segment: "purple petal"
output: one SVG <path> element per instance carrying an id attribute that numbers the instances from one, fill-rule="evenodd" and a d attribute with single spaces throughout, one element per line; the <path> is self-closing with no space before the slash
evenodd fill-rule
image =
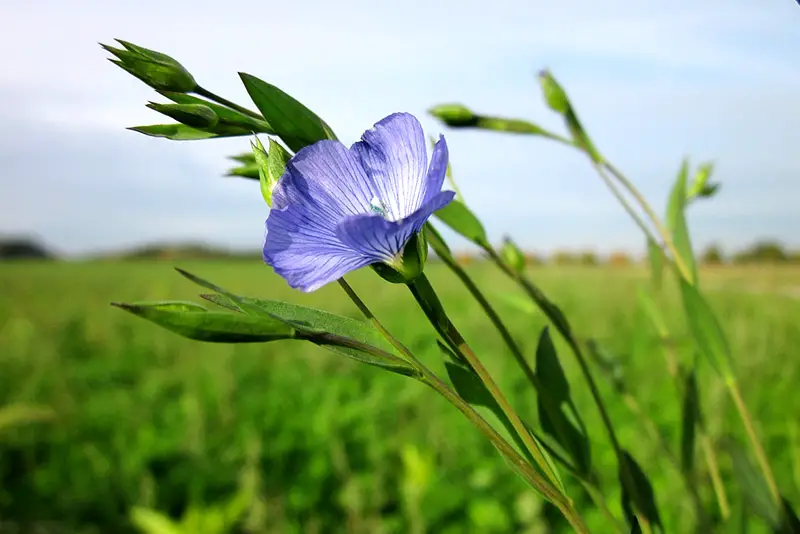
<path id="1" fill-rule="evenodd" d="M 273 206 L 266 223 L 267 230 L 263 252 L 264 260 L 293 287 L 307 292 L 313 291 L 351 271 L 369 264 L 371 260 L 350 247 L 342 243 L 336 232 L 337 227 L 344 218 L 366 212 L 373 194 L 363 186 L 369 183 L 356 158 L 340 142 L 322 141 L 300 150 L 289 163 L 286 170 L 273 191 Z"/>
<path id="2" fill-rule="evenodd" d="M 419 209 L 425 201 L 427 186 L 426 180 L 427 162 L 427 155 L 425 138 L 421 125 L 413 115 L 406 113 L 395 113 L 376 123 L 374 127 L 363 134 L 362 141 L 356 143 L 350 148 L 359 158 L 364 169 L 371 179 L 378 198 L 386 209 L 386 218 L 393 220 L 398 220 L 408 217 Z"/>
<path id="3" fill-rule="evenodd" d="M 441 191 L 419 209 L 408 217 L 398 221 L 389 221 L 377 215 L 364 215 L 345 218 L 338 228 L 338 235 L 341 242 L 367 257 L 371 258 L 371 263 L 387 261 L 391 261 L 403 248 L 412 236 L 420 231 L 427 220 L 434 212 L 448 204 L 453 198 L 455 193 L 451 191 Z"/>
<path id="4" fill-rule="evenodd" d="M 441 134 L 439 139 L 435 144 L 432 153 L 431 161 L 427 172 L 425 196 L 422 203 L 426 203 L 432 198 L 441 191 L 445 179 L 449 157 L 449 150 L 444 136 Z"/>

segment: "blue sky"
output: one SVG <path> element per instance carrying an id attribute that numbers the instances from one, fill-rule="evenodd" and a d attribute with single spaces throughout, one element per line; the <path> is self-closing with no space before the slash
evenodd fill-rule
<path id="1" fill-rule="evenodd" d="M 420 117 L 428 134 L 447 136 L 455 176 L 468 202 L 482 218 L 494 240 L 507 233 L 531 250 L 550 251 L 556 248 L 641 249 L 642 237 L 578 153 L 536 138 L 446 129 L 424 113 L 434 104 L 461 101 L 478 112 L 525 118 L 561 132 L 562 122 L 543 105 L 535 74 L 547 66 L 568 90 L 584 124 L 602 151 L 636 182 L 661 212 L 682 156 L 717 162 L 715 178 L 723 184 L 718 198 L 692 207 L 690 220 L 697 249 L 713 241 L 731 250 L 767 235 L 800 246 L 800 88 L 800 7 L 792 0 L 569 1 L 535 0 L 370 2 L 366 1 L 227 2 L 204 5 L 196 2 L 39 1 L 5 0 L 0 11 L 0 48 L 5 49 L 0 86 L 0 234 L 36 235 L 62 253 L 81 254 L 156 241 L 202 241 L 239 249 L 256 249 L 261 245 L 266 208 L 254 183 L 221 177 L 230 165 L 225 156 L 248 150 L 248 138 L 181 143 L 149 138 L 124 129 L 128 126 L 167 122 L 143 104 L 160 96 L 105 60 L 106 55 L 96 43 L 120 38 L 170 54 L 183 63 L 204 86 L 235 101 L 251 106 L 235 72 L 246 71 L 279 86 L 321 114 L 348 145 L 379 119 L 395 111 L 409 111 Z"/>

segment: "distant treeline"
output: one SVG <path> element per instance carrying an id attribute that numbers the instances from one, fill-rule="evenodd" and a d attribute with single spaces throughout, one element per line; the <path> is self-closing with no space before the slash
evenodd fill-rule
<path id="1" fill-rule="evenodd" d="M 105 260 L 150 260 L 173 259 L 261 259 L 260 250 L 239 252 L 202 244 L 152 244 L 113 253 L 97 254 L 92 259 Z M 718 245 L 711 245 L 701 252 L 699 259 L 705 265 L 783 263 L 800 263 L 800 250 L 790 250 L 777 241 L 763 240 L 739 251 L 726 255 Z M 646 258 L 623 251 L 614 252 L 607 255 L 598 254 L 592 251 L 556 251 L 550 254 L 525 253 L 526 261 L 529 265 L 581 265 L 585 266 L 604 265 L 625 266 L 645 262 Z M 27 259 L 54 260 L 60 257 L 36 240 L 21 238 L 15 239 L 0 239 L 0 260 Z M 461 263 L 466 264 L 484 260 L 480 254 L 458 253 L 457 258 Z"/>

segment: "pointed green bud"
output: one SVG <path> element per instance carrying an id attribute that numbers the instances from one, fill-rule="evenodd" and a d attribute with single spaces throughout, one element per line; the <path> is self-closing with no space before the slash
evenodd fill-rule
<path id="1" fill-rule="evenodd" d="M 509 237 L 505 237 L 503 246 L 501 250 L 501 256 L 506 263 L 513 268 L 516 272 L 521 273 L 525 270 L 525 257 L 523 253 Z"/>
<path id="2" fill-rule="evenodd" d="M 479 117 L 466 107 L 460 104 L 443 104 L 432 108 L 428 110 L 431 115 L 439 119 L 449 126 L 456 127 L 462 127 L 475 126 Z"/>
<path id="3" fill-rule="evenodd" d="M 212 129 L 218 124 L 219 118 L 212 108 L 201 104 L 161 104 L 150 102 L 145 106 L 172 118 L 181 123 L 194 128 L 203 129 Z"/>
<path id="4" fill-rule="evenodd" d="M 118 59 L 111 59 L 112 63 L 116 64 L 154 89 L 182 93 L 195 92 L 197 84 L 192 76 L 181 64 L 171 57 L 161 53 L 141 47 L 125 41 L 116 39 L 125 49 L 119 49 L 106 45 L 101 44 L 102 48 L 114 55 Z"/>
<path id="5" fill-rule="evenodd" d="M 570 108 L 570 104 L 565 92 L 549 71 L 544 70 L 539 73 L 539 80 L 547 105 L 553 110 L 561 114 L 565 114 Z"/>
<path id="6" fill-rule="evenodd" d="M 253 153 L 259 181 L 262 196 L 269 207 L 272 207 L 272 188 L 269 184 L 268 166 L 269 168 L 268 155 L 259 138 L 255 136 L 255 142 L 251 141 L 251 146 Z"/>
<path id="7" fill-rule="evenodd" d="M 422 274 L 428 255 L 428 244 L 425 230 L 414 235 L 406 244 L 402 252 L 390 263 L 376 263 L 371 265 L 374 271 L 385 280 L 391 283 L 401 283 L 406 284 L 412 282 Z"/>
<path id="8" fill-rule="evenodd" d="M 707 198 L 713 196 L 720 184 L 713 184 L 707 183 L 713 171 L 713 162 L 700 165 L 695 175 L 693 181 L 687 193 L 687 200 L 693 200 L 697 198 Z"/>

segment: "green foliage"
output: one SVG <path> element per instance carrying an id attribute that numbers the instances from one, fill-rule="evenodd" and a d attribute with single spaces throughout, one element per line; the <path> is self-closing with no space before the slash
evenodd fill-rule
<path id="1" fill-rule="evenodd" d="M 154 510 L 179 523 L 189 508 L 204 508 L 227 502 L 237 492 L 239 471 L 253 453 L 262 485 L 246 516 L 262 517 L 255 532 L 292 533 L 315 523 L 321 531 L 342 532 L 349 521 L 365 531 L 410 532 L 411 521 L 419 521 L 430 532 L 478 531 L 471 521 L 494 525 L 492 532 L 518 532 L 541 523 L 541 502 L 518 480 L 495 451 L 451 406 L 417 383 L 295 341 L 231 345 L 197 343 L 108 308 L 109 300 L 146 298 L 195 299 L 198 290 L 173 272 L 169 262 L 139 262 L 58 264 L 0 264 L 0 317 L 9 317 L 0 331 L 0 406 L 18 402 L 51 408 L 58 417 L 43 424 L 16 426 L 0 433 L 0 518 L 18 522 L 55 517 L 72 533 L 137 532 L 128 515 L 134 506 Z M 800 399 L 793 394 L 800 377 L 800 365 L 791 357 L 800 340 L 800 303 L 782 294 L 800 282 L 797 271 L 734 270 L 702 274 L 714 308 L 724 310 L 725 325 L 739 325 L 731 341 L 747 371 L 741 385 L 757 418 L 775 469 L 791 503 L 800 498 L 792 473 L 797 449 L 787 442 L 787 414 L 800 413 Z M 581 329 L 596 334 L 617 354 L 638 399 L 677 443 L 680 415 L 674 391 L 655 352 L 633 361 L 624 357 L 634 326 L 635 293 L 629 288 L 640 275 L 636 270 L 536 268 L 531 273 Z M 624 402 L 600 381 L 619 435 L 650 476 L 666 532 L 691 532 L 693 516 L 686 512 L 685 487 Z M 504 352 L 500 339 L 472 309 L 468 295 L 438 264 L 426 268 L 453 317 L 478 352 L 497 356 L 487 361 L 514 405 L 533 420 L 537 408 L 524 379 Z M 310 295 L 294 293 L 258 262 L 205 261 L 181 263 L 238 292 L 282 300 L 357 318 L 357 310 L 333 287 Z M 414 310 L 413 303 L 366 271 L 353 277 L 352 285 L 365 296 L 386 292 L 387 299 L 369 298 L 374 310 L 424 362 L 440 361 L 432 330 Z M 593 438 L 593 460 L 611 500 L 617 495 L 615 466 L 595 412 L 572 359 L 561 359 L 574 401 Z M 712 440 L 737 427 L 737 418 L 715 389 L 711 372 L 697 374 Z M 414 513 L 403 482 L 411 475 L 407 447 L 413 446 L 435 466 Z M 546 325 L 544 317 L 498 305 L 513 333 L 538 332 Z M 663 319 L 686 340 L 679 293 L 668 283 Z M 513 286 L 487 264 L 467 267 L 482 286 L 510 294 Z M 592 533 L 608 526 L 567 475 L 563 483 L 587 515 Z M 771 278 L 776 280 L 775 293 L 748 293 Z M 737 488 L 731 464 L 726 464 L 722 474 L 728 487 Z M 684 340 L 677 348 L 683 360 L 692 359 L 694 353 Z M 522 345 L 532 359 L 537 347 L 533 339 Z M 556 352 L 566 354 L 567 347 L 554 336 Z M 500 513 L 512 526 L 505 529 L 497 521 Z M 697 462 L 699 476 L 706 474 L 703 462 Z"/>

